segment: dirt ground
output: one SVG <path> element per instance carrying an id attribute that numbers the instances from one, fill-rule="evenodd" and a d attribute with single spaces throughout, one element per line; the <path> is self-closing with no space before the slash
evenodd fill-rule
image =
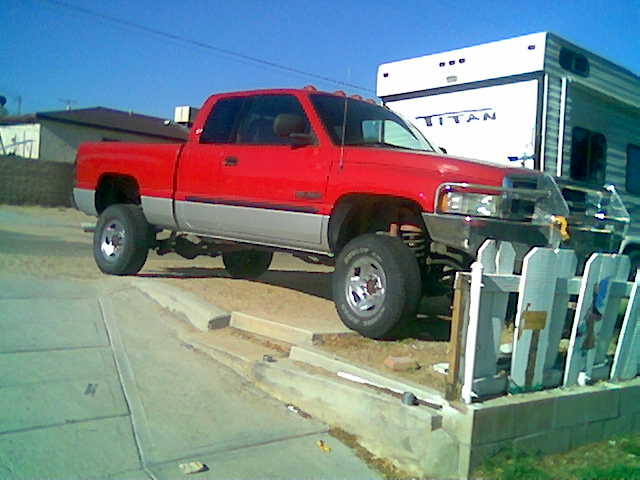
<path id="1" fill-rule="evenodd" d="M 199 257 L 193 260 L 186 260 L 173 253 L 162 257 L 150 251 L 149 259 L 138 276 L 153 278 L 195 293 L 211 303 L 230 311 L 238 311 L 268 319 L 301 326 L 322 319 L 339 321 L 331 298 L 330 285 L 331 267 L 307 264 L 287 254 L 276 254 L 271 269 L 257 281 L 236 280 L 228 277 L 220 258 Z M 66 277 L 90 280 L 104 278 L 95 265 L 91 249 L 92 235 L 81 231 L 80 223 L 95 223 L 95 218 L 87 216 L 76 210 L 59 208 L 0 206 L 0 271 L 32 275 L 48 278 Z M 424 299 L 419 317 L 401 331 L 397 341 L 376 341 L 358 336 L 328 336 L 319 347 L 353 362 L 439 389 L 444 389 L 444 376 L 432 368 L 434 364 L 446 362 L 450 324 L 448 298 Z M 382 364 L 388 355 L 412 357 L 420 367 L 404 372 L 391 372 Z"/>

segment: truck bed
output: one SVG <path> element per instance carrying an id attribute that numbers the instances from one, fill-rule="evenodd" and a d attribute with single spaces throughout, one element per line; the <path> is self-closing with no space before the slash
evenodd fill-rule
<path id="1" fill-rule="evenodd" d="M 128 175 L 135 179 L 140 189 L 140 196 L 150 196 L 171 199 L 173 193 L 175 172 L 178 156 L 184 144 L 152 144 L 146 143 L 100 142 L 101 143 L 83 143 L 78 152 L 78 160 L 76 166 L 76 188 L 83 189 L 95 189 L 99 182 L 100 178 L 107 176 L 112 172 L 119 175 Z"/>

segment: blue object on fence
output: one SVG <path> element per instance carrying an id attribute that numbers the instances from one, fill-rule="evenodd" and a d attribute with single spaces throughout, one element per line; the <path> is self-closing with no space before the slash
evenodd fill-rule
<path id="1" fill-rule="evenodd" d="M 600 281 L 598 285 L 595 288 L 593 306 L 596 313 L 603 315 L 605 308 L 605 302 L 607 298 L 608 291 L 611 283 L 611 276 L 609 276 Z"/>

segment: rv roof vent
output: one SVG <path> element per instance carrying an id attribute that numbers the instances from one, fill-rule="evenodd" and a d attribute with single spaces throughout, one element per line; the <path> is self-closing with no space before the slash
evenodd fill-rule
<path id="1" fill-rule="evenodd" d="M 582 76 L 587 77 L 589 74 L 589 61 L 585 56 L 576 52 L 563 47 L 560 51 L 559 58 L 559 62 L 562 68 Z"/>

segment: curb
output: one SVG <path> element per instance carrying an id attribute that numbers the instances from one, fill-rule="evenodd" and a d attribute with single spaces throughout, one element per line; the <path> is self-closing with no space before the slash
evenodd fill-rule
<path id="1" fill-rule="evenodd" d="M 231 317 L 230 312 L 217 307 L 203 300 L 199 297 L 191 293 L 175 287 L 154 280 L 141 278 L 133 278 L 129 281 L 135 287 L 166 309 L 172 312 L 183 314 L 193 326 L 202 331 L 206 331 L 225 327 L 229 325 Z"/>
<path id="2" fill-rule="evenodd" d="M 325 331 L 319 332 L 306 329 L 273 321 L 247 314 L 242 312 L 234 311 L 231 316 L 230 326 L 250 333 L 259 335 L 292 344 L 312 345 L 321 340 L 324 336 L 331 335 L 341 336 L 342 335 L 355 335 L 355 332 L 346 329 L 337 329 L 333 331 Z"/>
<path id="3" fill-rule="evenodd" d="M 393 396 L 369 389 L 362 385 L 345 380 L 335 375 L 319 372 L 310 366 L 305 367 L 290 359 L 282 359 L 274 363 L 254 362 L 252 370 L 256 384 L 262 389 L 281 401 L 292 404 L 331 425 L 337 425 L 357 435 L 362 446 L 377 456 L 383 458 L 393 458 L 395 464 L 416 475 L 428 474 L 441 478 L 451 478 L 458 471 L 459 450 L 455 438 L 443 428 L 443 416 L 439 411 L 423 406 L 407 406 Z"/>
<path id="4" fill-rule="evenodd" d="M 410 392 L 420 399 L 427 401 L 432 404 L 440 406 L 447 406 L 448 402 L 444 399 L 443 394 L 436 390 L 404 380 L 401 381 L 390 378 L 378 372 L 368 368 L 353 365 L 346 360 L 338 356 L 326 353 L 318 349 L 307 347 L 293 346 L 289 356 L 291 360 L 303 362 L 307 364 L 322 368 L 333 373 L 344 372 L 361 378 L 370 384 L 398 392 Z"/>

